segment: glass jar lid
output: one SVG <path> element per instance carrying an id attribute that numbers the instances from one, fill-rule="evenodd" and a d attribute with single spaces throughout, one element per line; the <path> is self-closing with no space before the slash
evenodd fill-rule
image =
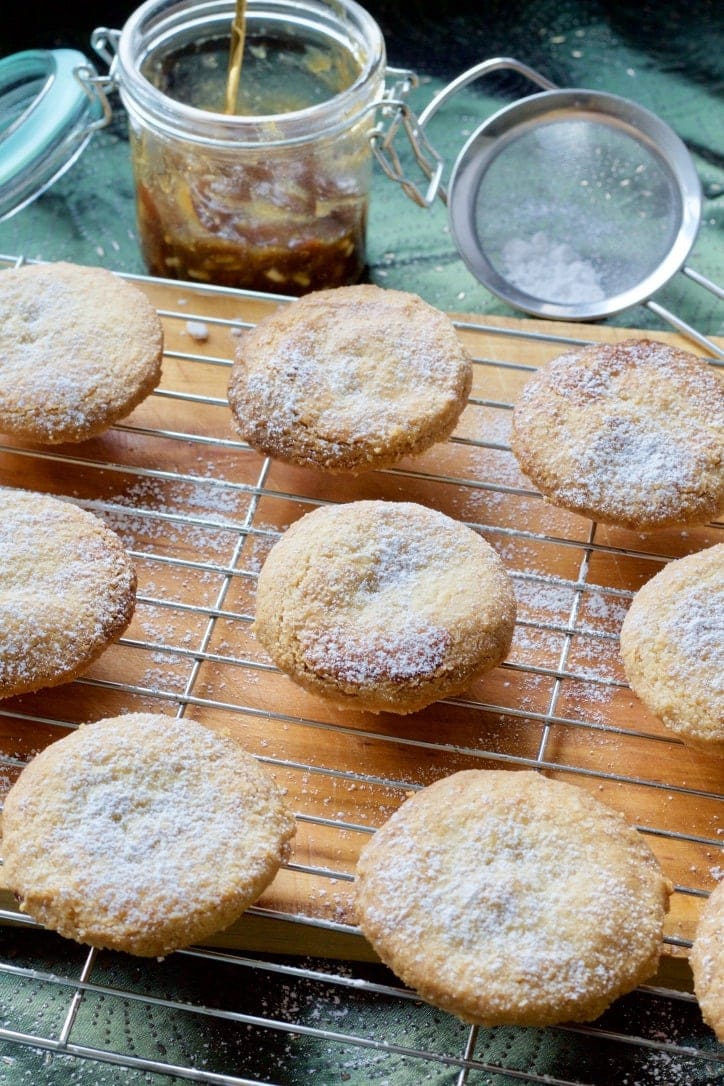
<path id="1" fill-rule="evenodd" d="M 75 50 L 60 48 L 52 50 L 31 50 L 19 52 L 0 59 L 0 219 L 8 218 L 35 199 L 69 168 L 85 147 L 93 132 L 107 122 L 105 97 L 93 81 L 97 78 L 95 69 L 83 54 Z"/>

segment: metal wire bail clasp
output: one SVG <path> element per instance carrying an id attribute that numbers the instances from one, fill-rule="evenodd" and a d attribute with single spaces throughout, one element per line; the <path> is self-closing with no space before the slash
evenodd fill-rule
<path id="1" fill-rule="evenodd" d="M 388 69 L 387 74 L 392 76 L 395 81 L 376 108 L 381 108 L 383 119 L 388 122 L 386 128 L 382 122 L 376 126 L 370 137 L 373 152 L 387 177 L 400 184 L 408 196 L 421 207 L 429 208 L 439 195 L 443 172 L 443 161 L 428 139 L 418 119 L 405 100 L 409 90 L 418 85 L 418 78 L 414 72 L 402 69 Z M 401 128 L 404 132 L 419 167 L 429 182 L 425 190 L 406 175 L 395 143 Z"/>
<path id="2" fill-rule="evenodd" d="M 102 26 L 94 29 L 91 35 L 91 45 L 97 55 L 107 63 L 109 71 L 104 81 L 109 90 L 116 89 L 115 72 L 117 52 L 121 34 L 119 30 Z"/>

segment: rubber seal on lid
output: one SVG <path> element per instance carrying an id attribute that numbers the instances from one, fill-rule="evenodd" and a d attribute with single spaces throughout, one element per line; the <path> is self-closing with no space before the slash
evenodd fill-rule
<path id="1" fill-rule="evenodd" d="M 23 51 L 0 59 L 0 218 L 7 218 L 25 206 L 47 189 L 75 160 L 85 147 L 94 130 L 104 123 L 104 100 L 83 81 L 83 76 L 95 77 L 95 70 L 83 53 L 70 49 Z"/>

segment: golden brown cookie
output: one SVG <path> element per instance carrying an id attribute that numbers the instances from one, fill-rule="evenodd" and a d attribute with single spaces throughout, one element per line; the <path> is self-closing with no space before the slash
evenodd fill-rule
<path id="1" fill-rule="evenodd" d="M 93 514 L 63 500 L 36 492 L 2 487 L 0 495 L 0 699 L 66 682 L 82 673 L 129 625 L 134 611 L 136 594 L 136 569 L 117 535 Z"/>
<path id="2" fill-rule="evenodd" d="M 510 648 L 516 613 L 513 585 L 498 555 L 477 532 L 443 514 L 410 502 L 361 501 L 318 508 L 293 524 L 271 550 L 259 575 L 254 632 L 277 666 L 301 686 L 342 708 L 405 714 L 465 690 L 476 675 L 499 664 Z"/>
<path id="3" fill-rule="evenodd" d="M 0 430 L 43 444 L 81 441 L 100 433 L 130 413 L 159 384 L 164 336 L 159 316 L 139 287 L 107 270 L 62 262 L 19 266 L 0 273 Z"/>
<path id="4" fill-rule="evenodd" d="M 513 411 L 511 447 L 523 471 L 552 503 L 599 521 L 646 532 L 677 524 L 705 523 L 724 507 L 724 382 L 705 359 L 656 341 L 631 339 L 617 344 L 597 344 L 564 354 L 536 373 L 526 385 Z"/>
<path id="5" fill-rule="evenodd" d="M 357 913 L 363 934 L 394 973 L 429 1002 L 469 1022 L 484 1025 L 548 1025 L 568 1020 L 587 1021 L 598 1017 L 612 1001 L 652 975 L 657 968 L 671 887 L 642 836 L 613 811 L 582 789 L 526 771 L 472 770 L 458 772 L 423 789 L 405 802 L 362 848 L 357 870 Z"/>
<path id="6" fill-rule="evenodd" d="M 720 1041 L 724 1043 L 724 881 L 718 883 L 703 907 L 690 954 L 690 964 L 693 972 L 694 990 L 704 1019 L 711 1027 Z"/>
<path id="7" fill-rule="evenodd" d="M 228 926 L 258 898 L 278 870 L 295 824 L 278 789 L 261 765 L 235 741 L 195 722 L 161 715 L 138 713 L 87 724 L 46 748 L 27 765 L 7 796 L 3 814 L 4 881 L 19 898 L 21 909 L 41 924 L 79 942 L 145 956 L 160 956 L 203 939 Z"/>
<path id="8" fill-rule="evenodd" d="M 622 625 L 620 639 L 621 653 L 627 679 L 632 689 L 665 726 L 686 743 L 713 753 L 724 755 L 724 543 L 669 562 L 636 593 Z"/>
<path id="9" fill-rule="evenodd" d="M 240 338 L 227 392 L 235 426 L 252 447 L 272 457 L 333 472 L 357 472 L 392 465 L 406 455 L 419 453 L 450 435 L 467 401 L 472 381 L 472 364 L 449 318 L 416 295 L 369 285 L 358 285 L 314 292 L 281 308 Z"/>

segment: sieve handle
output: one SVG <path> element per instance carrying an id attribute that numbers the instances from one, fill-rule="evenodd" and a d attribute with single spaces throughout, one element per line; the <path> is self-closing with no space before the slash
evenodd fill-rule
<path id="1" fill-rule="evenodd" d="M 495 57 L 482 62 L 465 71 L 435 96 L 420 114 L 418 120 L 419 126 L 424 129 L 425 125 L 443 104 L 463 87 L 483 76 L 495 71 L 506 69 L 514 71 L 546 90 L 555 90 L 559 89 L 557 85 L 527 65 L 511 57 Z"/>
<path id="2" fill-rule="evenodd" d="M 544 90 L 559 90 L 558 86 L 534 69 L 512 57 L 495 57 L 479 63 L 462 73 L 440 91 L 420 113 L 417 123 L 420 135 L 424 135 L 425 126 L 443 104 L 445 103 L 464 87 L 482 77 L 496 71 L 511 70 L 521 75 Z M 440 183 L 437 194 L 447 206 L 448 197 L 446 188 Z"/>
<path id="3" fill-rule="evenodd" d="M 680 318 L 653 299 L 649 299 L 644 304 L 650 311 L 669 324 L 680 333 L 688 337 L 712 356 L 706 360 L 712 364 L 719 365 L 724 364 L 724 350 L 710 339 L 705 336 L 687 322 Z M 685 266 L 681 271 L 708 289 L 717 296 L 722 297 L 722 288 Z"/>

